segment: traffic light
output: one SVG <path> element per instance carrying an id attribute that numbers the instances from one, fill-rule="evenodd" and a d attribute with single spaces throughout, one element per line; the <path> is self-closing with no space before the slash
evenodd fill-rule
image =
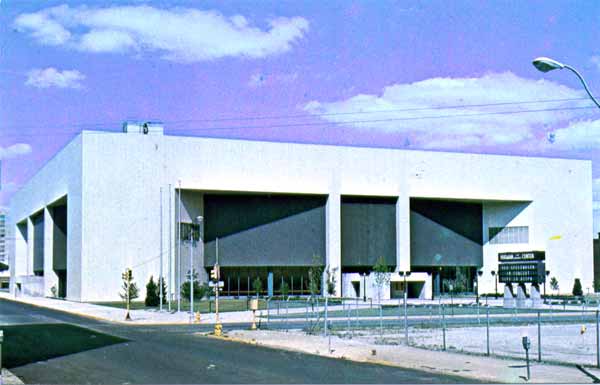
<path id="1" fill-rule="evenodd" d="M 132 279 L 132 270 L 128 268 L 128 270 L 127 268 L 123 274 L 122 272 L 122 279 L 124 280 L 131 281 Z"/>
<path id="2" fill-rule="evenodd" d="M 212 280 L 217 281 L 219 280 L 220 276 L 219 265 L 215 264 L 210 274 Z"/>

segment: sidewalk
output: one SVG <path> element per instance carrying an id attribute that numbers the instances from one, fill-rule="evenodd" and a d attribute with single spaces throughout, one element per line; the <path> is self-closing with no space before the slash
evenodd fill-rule
<path id="1" fill-rule="evenodd" d="M 447 352 L 426 350 L 402 345 L 395 346 L 371 344 L 356 340 L 331 337 L 331 350 L 328 354 L 329 339 L 322 336 L 310 335 L 301 332 L 259 331 L 238 330 L 227 333 L 225 338 L 236 341 L 330 357 L 395 366 L 404 368 L 422 370 L 438 374 L 456 375 L 493 383 L 593 383 L 595 379 L 573 366 L 551 365 L 531 362 L 531 380 L 526 382 L 526 369 L 524 360 L 514 360 Z M 585 369 L 596 377 L 600 376 L 600 369 Z"/>
<path id="2" fill-rule="evenodd" d="M 126 324 L 190 324 L 190 318 L 189 312 L 170 313 L 164 309 L 162 313 L 158 310 L 130 310 L 131 321 L 124 321 L 126 310 L 107 306 L 105 306 L 41 297 L 20 296 L 16 298 L 7 293 L 0 292 L 0 298 L 4 299 L 52 309 L 66 312 L 90 318 Z M 240 312 L 232 312 L 220 313 L 220 321 L 223 323 L 247 323 L 252 321 L 252 311 L 242 311 Z M 215 321 L 215 313 L 205 314 L 201 314 L 200 324 L 213 324 Z"/>
<path id="3" fill-rule="evenodd" d="M 19 385 L 24 383 L 16 376 L 6 369 L 2 369 L 2 380 L 4 385 Z"/>

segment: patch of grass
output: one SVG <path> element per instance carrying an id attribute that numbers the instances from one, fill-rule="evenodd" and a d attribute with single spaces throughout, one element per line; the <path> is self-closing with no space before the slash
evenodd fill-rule
<path id="1" fill-rule="evenodd" d="M 245 311 L 249 309 L 249 305 L 246 299 L 219 299 L 219 312 Z M 212 299 L 210 305 L 208 300 L 204 299 L 200 301 L 194 301 L 194 311 L 199 311 L 202 313 L 215 312 L 215 301 Z M 112 302 L 94 302 L 94 304 L 125 309 L 127 305 L 122 301 L 116 301 Z M 137 301 L 131 303 L 131 310 L 138 310 L 143 309 L 150 310 L 157 310 L 159 307 L 148 307 L 142 302 Z M 189 301 L 182 300 L 181 305 L 181 311 L 189 311 L 190 308 Z M 263 299 L 259 299 L 259 309 L 266 309 L 266 303 Z M 177 309 L 177 302 L 173 301 L 171 304 L 171 309 Z M 163 309 L 167 310 L 167 304 L 163 303 Z"/>
<path id="2" fill-rule="evenodd" d="M 128 340 L 69 324 L 32 324 L 30 325 L 9 325 L 0 327 L 4 332 L 4 342 L 2 348 L 2 365 L 7 368 L 11 368 L 49 359 L 124 342 Z"/>

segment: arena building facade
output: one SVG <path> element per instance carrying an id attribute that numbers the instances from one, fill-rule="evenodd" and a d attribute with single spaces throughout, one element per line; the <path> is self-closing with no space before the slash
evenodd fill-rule
<path id="1" fill-rule="evenodd" d="M 119 299 L 122 272 L 130 267 L 142 293 L 149 277 L 164 274 L 170 298 L 175 299 L 191 265 L 190 251 L 200 280 L 205 282 L 218 252 L 224 295 L 241 296 L 252 294 L 252 282 L 259 276 L 264 285 L 264 294 L 279 294 L 284 281 L 294 295 L 308 294 L 308 272 L 311 266 L 320 265 L 335 279 L 335 296 L 376 297 L 373 266 L 381 258 L 392 272 L 389 283 L 383 289 L 382 298 L 397 298 L 404 290 L 404 278 L 399 272 L 412 272 L 406 279 L 409 297 L 432 298 L 460 284 L 463 291 L 490 293 L 504 290 L 498 281 L 498 254 L 509 252 L 544 251 L 545 269 L 565 287 L 572 287 L 574 278 L 580 278 L 584 288 L 593 288 L 592 176 L 591 161 L 257 141 L 164 135 L 162 125 L 126 123 L 123 132 L 82 131 L 38 171 L 11 199 L 8 231 L 13 242 L 10 246 L 11 292 L 35 295 L 56 295 L 77 301 L 106 301 Z M 180 227 L 183 239 L 192 227 L 200 230 L 198 241 L 179 240 Z"/>

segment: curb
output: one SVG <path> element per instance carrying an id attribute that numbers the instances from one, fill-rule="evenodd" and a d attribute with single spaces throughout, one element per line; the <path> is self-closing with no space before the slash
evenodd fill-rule
<path id="1" fill-rule="evenodd" d="M 4 385 L 16 385 L 25 384 L 22 380 L 7 369 L 3 368 L 5 369 L 2 369 L 2 380 Z"/>
<path id="2" fill-rule="evenodd" d="M 48 309 L 68 314 L 75 315 L 98 321 L 114 323 L 131 326 L 163 326 L 186 325 L 214 325 L 214 323 L 200 323 L 178 322 L 149 322 L 141 323 L 134 320 L 130 321 L 109 319 L 111 318 L 105 318 L 76 311 L 56 308 L 48 305 L 38 304 L 15 298 L 0 296 L 0 300 L 4 300 L 27 305 L 39 308 Z M 221 324 L 226 325 L 245 324 L 252 321 L 235 321 L 225 322 L 221 321 Z"/>

